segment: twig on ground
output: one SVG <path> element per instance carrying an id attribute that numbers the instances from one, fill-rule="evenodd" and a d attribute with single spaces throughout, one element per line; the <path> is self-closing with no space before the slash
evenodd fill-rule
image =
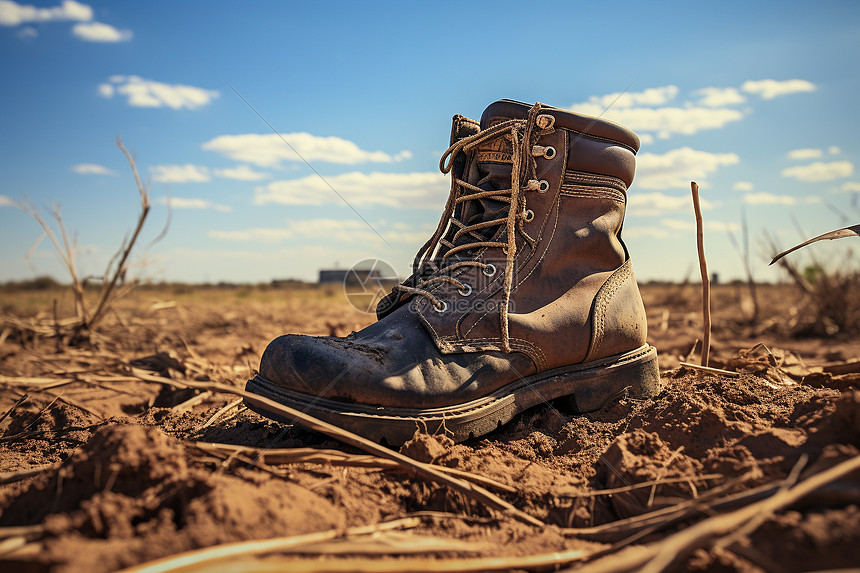
<path id="1" fill-rule="evenodd" d="M 171 409 L 176 412 L 182 412 L 188 410 L 204 401 L 212 395 L 212 391 L 203 391 L 180 403 L 172 407 Z"/>
<path id="2" fill-rule="evenodd" d="M 317 554 L 322 553 L 347 554 L 366 551 L 354 542 L 363 542 L 365 537 L 396 529 L 415 528 L 421 524 L 420 518 L 409 517 L 390 522 L 283 538 L 227 544 L 190 552 L 125 569 L 120 573 L 166 573 L 180 570 L 186 573 L 209 571 L 218 566 L 229 566 L 231 570 L 258 570 L 265 562 L 266 570 L 317 571 L 349 571 L 389 573 L 434 572 L 465 573 L 469 572 L 548 568 L 571 564 L 593 555 L 593 551 L 579 549 L 519 557 L 500 557 L 457 559 L 409 558 L 393 560 L 361 558 L 345 558 L 321 563 L 317 556 L 311 559 L 281 558 L 271 555 L 263 562 L 257 556 L 282 552 Z M 443 543 L 440 547 L 450 544 L 451 540 L 425 536 L 404 539 L 391 549 L 382 548 L 381 555 L 399 555 L 416 541 L 434 544 L 439 540 Z M 342 539 L 344 544 L 340 549 L 333 541 Z M 454 546 L 453 550 L 462 551 L 462 547 Z"/>
<path id="3" fill-rule="evenodd" d="M 199 432 L 213 424 L 219 418 L 231 409 L 239 406 L 242 402 L 243 398 L 239 398 L 231 402 L 226 405 L 213 414 L 203 425 L 197 428 L 196 432 Z"/>
<path id="4" fill-rule="evenodd" d="M 703 366 L 681 361 L 679 364 L 684 367 L 703 372 L 712 374 L 721 375 L 732 378 L 740 378 L 740 373 L 717 368 Z"/>
<path id="5" fill-rule="evenodd" d="M 352 527 L 344 530 L 336 529 L 303 535 L 225 544 L 187 552 L 124 569 L 119 573 L 159 573 L 196 567 L 208 570 L 217 562 L 237 556 L 256 555 L 334 539 L 345 536 L 367 535 L 382 531 L 397 529 L 409 529 L 418 527 L 422 522 L 419 518 L 409 517 L 367 526 Z"/>
<path id="6" fill-rule="evenodd" d="M 493 509 L 505 512 L 523 522 L 540 527 L 545 525 L 542 521 L 524 512 L 482 487 L 444 473 L 434 466 L 413 459 L 351 432 L 274 401 L 265 397 L 223 384 L 186 381 L 178 381 L 148 374 L 138 369 L 132 369 L 132 373 L 145 380 L 183 387 L 188 387 L 228 393 L 243 397 L 247 401 L 256 403 L 295 421 L 305 427 L 377 456 L 396 461 L 402 466 L 427 479 L 451 487 L 469 497 L 484 504 Z"/>
<path id="7" fill-rule="evenodd" d="M 701 361 L 701 365 L 707 367 L 709 362 L 710 341 L 711 331 L 710 302 L 710 284 L 704 250 L 703 229 L 703 222 L 699 197 L 699 191 L 698 186 L 695 182 L 691 182 L 692 197 L 696 222 L 697 234 L 697 246 L 702 285 L 703 309 L 703 344 Z"/>
<path id="8" fill-rule="evenodd" d="M 0 484 L 5 484 L 17 482 L 50 470 L 56 469 L 57 465 L 52 464 L 23 470 L 5 472 L 0 472 Z"/>
<path id="9" fill-rule="evenodd" d="M 392 460 L 369 455 L 359 455 L 349 454 L 335 450 L 321 450 L 310 448 L 266 449 L 268 450 L 226 444 L 197 442 L 194 446 L 208 453 L 219 456 L 225 456 L 232 452 L 242 452 L 253 453 L 267 464 L 273 465 L 305 463 L 338 466 L 374 468 L 403 471 L 405 470 L 402 465 Z M 442 472 L 488 488 L 509 493 L 516 493 L 520 490 L 486 477 L 443 466 L 432 466 Z"/>
<path id="10" fill-rule="evenodd" d="M 705 475 L 682 476 L 670 478 L 663 478 L 616 488 L 600 490 L 595 490 L 579 494 L 563 495 L 559 495 L 560 498 L 576 498 L 595 497 L 605 495 L 612 495 L 658 485 L 689 482 L 694 481 L 714 480 L 724 478 L 724 474 L 703 474 Z"/>
<path id="11" fill-rule="evenodd" d="M 69 398 L 46 391 L 46 393 L 55 397 L 55 400 L 66 404 L 82 411 L 95 417 L 99 420 L 104 420 L 103 416 L 83 405 Z"/>
<path id="12" fill-rule="evenodd" d="M 763 500 L 747 504 L 737 510 L 706 519 L 650 545 L 642 546 L 604 558 L 576 569 L 576 573 L 618 573 L 630 571 L 639 571 L 643 573 L 661 573 L 678 558 L 687 556 L 694 550 L 733 532 L 763 513 L 771 513 L 789 506 L 821 487 L 860 468 L 860 456 L 856 456 L 812 476 L 788 489 L 784 489 L 785 480 L 778 487 L 772 487 L 773 494 Z"/>
<path id="13" fill-rule="evenodd" d="M 23 396 L 16 401 L 16 403 L 11 406 L 9 410 L 6 411 L 0 418 L 0 424 L 10 415 L 25 401 L 26 401 L 29 396 L 28 394 L 24 394 Z"/>

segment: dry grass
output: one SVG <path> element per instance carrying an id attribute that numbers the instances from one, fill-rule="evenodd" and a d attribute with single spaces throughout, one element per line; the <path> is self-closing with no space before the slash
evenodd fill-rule
<path id="1" fill-rule="evenodd" d="M 70 288 L 73 299 L 75 320 L 60 322 L 57 315 L 57 304 L 55 298 L 53 324 L 46 324 L 44 320 L 29 324 L 18 322 L 12 326 L 19 329 L 30 329 L 33 333 L 44 334 L 46 328 L 52 328 L 58 347 L 64 344 L 77 344 L 87 340 L 89 334 L 103 318 L 110 307 L 111 301 L 117 296 L 126 280 L 129 258 L 143 228 L 151 207 L 148 185 L 144 185 L 139 175 L 135 159 L 118 136 L 117 145 L 129 163 L 140 198 L 141 211 L 130 237 L 124 240 L 106 267 L 102 279 L 102 285 L 93 302 L 87 297 L 86 279 L 81 279 L 77 269 L 77 242 L 71 239 L 58 204 L 53 204 L 50 211 L 55 225 L 49 223 L 36 205 L 30 202 L 19 202 L 18 206 L 32 217 L 41 226 L 43 233 L 33 246 L 31 252 L 45 237 L 49 239 L 65 268 L 71 281 Z M 8 321 L 5 316 L 0 323 L 0 327 L 10 328 Z"/>

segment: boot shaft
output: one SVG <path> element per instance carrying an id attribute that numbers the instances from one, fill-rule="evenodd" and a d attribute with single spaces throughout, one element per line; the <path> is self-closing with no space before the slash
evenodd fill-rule
<path id="1" fill-rule="evenodd" d="M 479 123 L 455 115 L 450 148 L 442 162 L 443 170 L 452 172 L 452 189 L 438 228 L 416 257 L 416 272 L 404 284 L 408 287 L 392 294 L 387 313 L 380 304 L 380 318 L 405 303 L 422 320 L 440 352 L 520 351 L 531 357 L 539 371 L 640 347 L 645 338 L 644 309 L 620 234 L 624 217 L 627 187 L 632 184 L 639 141 L 634 133 L 614 123 L 550 107 L 502 100 L 487 107 Z M 409 296 L 417 290 L 430 296 Z"/>

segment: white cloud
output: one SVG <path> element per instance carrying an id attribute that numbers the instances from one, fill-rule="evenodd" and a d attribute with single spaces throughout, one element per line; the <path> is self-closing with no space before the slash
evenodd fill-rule
<path id="1" fill-rule="evenodd" d="M 18 206 L 19 204 L 10 197 L 6 195 L 0 195 L 0 207 Z"/>
<path id="2" fill-rule="evenodd" d="M 368 151 L 360 149 L 354 142 L 333 136 L 327 137 L 315 136 L 305 132 L 283 134 L 283 139 L 276 134 L 255 134 L 221 135 L 203 144 L 202 149 L 216 152 L 236 161 L 252 164 L 261 167 L 274 167 L 285 161 L 295 162 L 305 160 L 309 162 L 327 162 L 341 164 L 355 164 L 369 162 L 390 163 L 413 157 L 410 151 L 403 151 L 395 155 L 379 151 Z"/>
<path id="3" fill-rule="evenodd" d="M 790 159 L 794 159 L 798 160 L 818 158 L 822 157 L 822 152 L 820 149 L 808 148 L 800 149 L 793 150 L 788 152 L 787 157 Z"/>
<path id="4" fill-rule="evenodd" d="M 119 30 L 110 25 L 98 22 L 89 22 L 74 25 L 72 31 L 73 35 L 85 41 L 96 42 L 111 43 L 128 41 L 132 39 L 133 33 L 129 30 Z"/>
<path id="5" fill-rule="evenodd" d="M 750 182 L 742 181 L 738 181 L 733 184 L 733 189 L 737 191 L 747 192 L 754 190 L 754 184 Z"/>
<path id="6" fill-rule="evenodd" d="M 12 1 L 2 0 L 0 4 L 0 26 L 16 26 L 30 22 L 65 21 L 90 21 L 93 16 L 93 11 L 90 6 L 70 0 L 65 0 L 58 6 L 47 8 L 38 8 L 32 5 L 22 5 Z"/>
<path id="7" fill-rule="evenodd" d="M 647 89 L 641 92 L 617 92 L 601 96 L 591 96 L 587 104 L 599 106 L 600 111 L 593 115 L 598 115 L 602 111 L 608 108 L 628 108 L 636 106 L 658 106 L 663 105 L 675 98 L 679 91 L 677 86 L 670 85 L 665 87 L 651 88 Z"/>
<path id="8" fill-rule="evenodd" d="M 153 180 L 157 182 L 168 183 L 207 182 L 211 179 L 206 167 L 189 164 L 184 165 L 164 165 L 151 167 L 150 170 L 153 174 Z"/>
<path id="9" fill-rule="evenodd" d="M 720 167 L 739 163 L 739 157 L 733 153 L 713 153 L 695 150 L 688 147 L 682 147 L 663 154 L 643 153 L 639 156 L 636 180 L 637 187 L 651 189 L 689 188 L 691 181 L 696 181 L 701 185 L 706 178 Z"/>
<path id="10" fill-rule="evenodd" d="M 731 122 L 740 120 L 744 117 L 742 112 L 734 109 L 722 108 L 688 107 L 636 108 L 618 108 L 612 107 L 601 116 L 636 131 L 656 132 L 663 139 L 674 133 L 690 135 L 702 130 L 720 128 Z M 587 102 L 582 104 L 576 104 L 569 109 L 573 111 L 595 116 L 600 115 L 604 109 L 597 104 Z"/>
<path id="11" fill-rule="evenodd" d="M 442 209 L 449 190 L 448 178 L 438 173 L 373 173 L 350 172 L 344 174 L 328 177 L 323 181 L 317 174 L 298 179 L 276 181 L 255 190 L 254 203 L 258 205 L 272 204 L 309 205 L 336 204 L 343 205 L 343 201 L 330 189 L 329 184 L 352 206 L 383 205 L 399 208 L 423 208 Z"/>
<path id="12" fill-rule="evenodd" d="M 850 176 L 853 172 L 853 164 L 848 161 L 838 161 L 834 162 L 815 162 L 808 165 L 791 167 L 785 169 L 781 172 L 782 176 L 795 178 L 802 181 L 811 182 L 828 181 L 838 178 Z"/>
<path id="13" fill-rule="evenodd" d="M 640 140 L 640 144 L 643 145 L 648 145 L 653 144 L 655 140 L 653 136 L 651 134 L 647 134 L 643 133 L 644 134 L 638 134 L 638 136 Z"/>
<path id="14" fill-rule="evenodd" d="M 686 212 L 693 213 L 692 200 L 690 196 L 672 196 L 657 192 L 652 193 L 631 193 L 628 198 L 627 212 L 631 215 L 644 217 L 664 215 L 675 212 Z M 709 210 L 719 205 L 720 203 L 701 198 L 700 203 L 702 210 Z"/>
<path id="15" fill-rule="evenodd" d="M 829 146 L 827 150 L 829 154 L 837 154 L 841 153 L 841 149 L 837 146 L 833 145 L 835 146 Z"/>
<path id="16" fill-rule="evenodd" d="M 747 100 L 736 88 L 730 87 L 726 88 L 708 87 L 694 91 L 693 94 L 702 96 L 698 103 L 708 107 L 722 107 L 728 105 L 740 104 Z"/>
<path id="17" fill-rule="evenodd" d="M 256 181 L 265 179 L 269 177 L 269 174 L 255 171 L 246 165 L 241 165 L 235 168 L 221 169 L 216 169 L 212 172 L 218 177 L 246 181 Z"/>
<path id="18" fill-rule="evenodd" d="M 763 99 L 768 100 L 781 96 L 795 93 L 806 92 L 811 92 L 816 90 L 815 84 L 805 80 L 796 79 L 780 81 L 769 79 L 755 81 L 747 81 L 740 88 L 746 92 L 760 95 Z"/>
<path id="19" fill-rule="evenodd" d="M 79 174 L 86 175 L 116 175 L 116 173 L 108 168 L 98 164 L 83 163 L 72 166 L 72 171 Z"/>
<path id="20" fill-rule="evenodd" d="M 222 204 L 218 204 L 208 200 L 200 198 L 163 197 L 157 201 L 161 204 L 169 204 L 172 208 L 181 209 L 210 209 L 222 212 L 228 213 L 232 211 L 232 207 Z"/>
<path id="21" fill-rule="evenodd" d="M 728 123 L 742 119 L 744 114 L 738 110 L 715 106 L 718 100 L 735 100 L 730 92 L 743 99 L 733 88 L 705 88 L 694 93 L 705 96 L 699 106 L 688 103 L 684 106 L 660 107 L 675 99 L 679 91 L 676 85 L 647 89 L 642 92 L 633 92 L 621 94 L 615 93 L 602 96 L 591 96 L 588 101 L 575 104 L 569 108 L 576 112 L 602 117 L 619 123 L 637 132 L 644 131 L 657 133 L 661 138 L 669 137 L 672 133 L 693 134 L 704 129 L 713 129 L 722 127 Z"/>
<path id="22" fill-rule="evenodd" d="M 860 192 L 860 182 L 856 182 L 850 181 L 852 182 L 846 182 L 842 184 L 839 190 L 843 192 Z"/>
<path id="23" fill-rule="evenodd" d="M 109 77 L 108 82 L 99 86 L 100 95 L 110 98 L 116 93 L 125 96 L 129 105 L 135 107 L 169 107 L 173 109 L 196 109 L 208 104 L 220 95 L 218 91 L 205 89 L 181 84 L 168 84 L 146 79 L 136 76 L 127 76 L 117 75 Z"/>
<path id="24" fill-rule="evenodd" d="M 758 192 L 744 195 L 743 200 L 745 203 L 753 205 L 793 205 L 797 203 L 797 198 L 785 195 L 777 195 L 765 192 Z"/>

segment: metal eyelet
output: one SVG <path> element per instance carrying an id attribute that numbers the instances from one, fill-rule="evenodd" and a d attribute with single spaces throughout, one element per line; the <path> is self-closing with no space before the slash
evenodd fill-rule
<path id="1" fill-rule="evenodd" d="M 465 283 L 463 283 L 463 288 L 458 289 L 458 293 L 462 296 L 469 296 L 472 292 L 472 288 L 469 284 Z"/>
<path id="2" fill-rule="evenodd" d="M 554 147 L 552 146 L 547 146 L 544 151 L 543 156 L 546 159 L 553 159 L 556 155 L 556 151 Z"/>
<path id="3" fill-rule="evenodd" d="M 547 114 L 542 114 L 537 116 L 536 120 L 536 124 L 539 128 L 544 129 L 549 129 L 553 127 L 555 122 L 555 116 Z"/>
<path id="4" fill-rule="evenodd" d="M 535 216 L 533 211 L 529 209 L 524 212 L 524 218 L 525 222 L 530 222 L 534 219 L 534 215 Z"/>
<path id="5" fill-rule="evenodd" d="M 487 264 L 485 268 L 482 269 L 483 274 L 487 276 L 491 276 L 495 275 L 496 271 L 496 267 L 492 264 Z"/>
<path id="6" fill-rule="evenodd" d="M 448 303 L 444 301 L 440 301 L 441 303 L 441 307 L 440 307 L 436 305 L 432 305 L 434 310 L 438 313 L 441 313 L 445 312 L 448 308 Z"/>
<path id="7" fill-rule="evenodd" d="M 548 181 L 544 180 L 540 180 L 539 185 L 538 192 L 542 194 L 547 192 L 550 188 L 550 185 Z"/>

